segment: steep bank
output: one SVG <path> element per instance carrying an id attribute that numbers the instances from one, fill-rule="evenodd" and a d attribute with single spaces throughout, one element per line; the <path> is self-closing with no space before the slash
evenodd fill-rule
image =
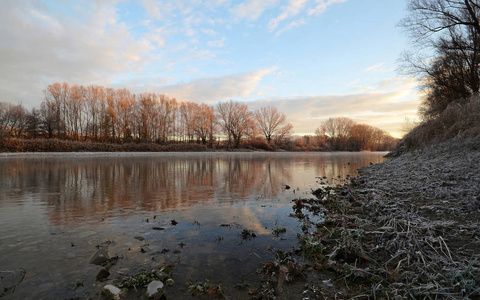
<path id="1" fill-rule="evenodd" d="M 322 211 L 325 216 L 324 220 L 307 228 L 299 239 L 302 253 L 307 253 L 318 270 L 332 273 L 335 279 L 335 290 L 329 293 L 325 287 L 325 297 L 368 299 L 372 297 L 395 299 L 411 298 L 442 299 L 479 299 L 480 295 L 480 217 L 480 175 L 478 171 L 480 164 L 480 137 L 465 139 L 453 139 L 402 155 L 385 163 L 362 168 L 359 177 L 352 180 L 351 185 L 337 188 L 332 191 L 320 189 L 315 193 L 320 200 L 303 200 L 294 204 L 294 211 L 303 213 L 304 222 L 308 225 L 310 216 L 316 211 Z"/>

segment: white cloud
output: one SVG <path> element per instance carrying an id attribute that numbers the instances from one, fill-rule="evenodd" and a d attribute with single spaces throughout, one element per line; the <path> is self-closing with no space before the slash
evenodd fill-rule
<path id="1" fill-rule="evenodd" d="M 308 11 L 308 15 L 319 15 L 323 13 L 328 7 L 329 6 L 336 3 L 343 3 L 349 0 L 316 0 L 316 6 Z"/>
<path id="2" fill-rule="evenodd" d="M 268 27 L 270 31 L 272 31 L 276 29 L 282 21 L 283 21 L 294 16 L 298 15 L 305 6 L 307 2 L 307 0 L 290 0 L 288 6 L 283 7 L 282 11 L 280 15 L 273 19 L 268 23 Z"/>
<path id="3" fill-rule="evenodd" d="M 207 43 L 208 46 L 211 47 L 220 48 L 218 47 L 223 47 L 225 46 L 225 42 L 226 38 L 224 36 L 223 38 L 219 40 L 209 41 Z"/>
<path id="4" fill-rule="evenodd" d="M 277 31 L 275 35 L 276 36 L 278 36 L 284 32 L 292 29 L 303 25 L 306 24 L 306 21 L 302 19 L 303 20 L 294 21 L 289 24 L 283 28 Z"/>
<path id="5" fill-rule="evenodd" d="M 250 109 L 257 109 L 265 106 L 272 105 L 287 115 L 288 122 L 291 122 L 294 126 L 294 131 L 298 134 L 313 134 L 316 127 L 318 127 L 322 121 L 331 117 L 345 116 L 351 118 L 358 123 L 363 123 L 378 127 L 389 132 L 393 135 L 399 137 L 402 135 L 401 127 L 406 117 L 413 118 L 417 115 L 418 107 L 420 103 L 420 99 L 415 91 L 412 79 L 394 79 L 378 83 L 379 87 L 386 88 L 383 91 L 371 92 L 371 90 L 355 94 L 337 95 L 322 95 L 287 97 L 277 97 L 249 102 Z"/>
<path id="6" fill-rule="evenodd" d="M 274 6 L 278 3 L 278 0 L 248 0 L 244 2 L 233 7 L 231 11 L 235 18 L 240 19 L 245 19 L 253 21 L 259 18 L 264 12 L 266 10 Z"/>
<path id="7" fill-rule="evenodd" d="M 370 66 L 364 69 L 365 72 L 374 72 L 380 69 L 384 64 L 385 63 L 380 63 L 376 64 L 372 66 Z"/>
<path id="8" fill-rule="evenodd" d="M 140 71 L 148 59 L 154 60 L 150 53 L 154 47 L 149 40 L 133 37 L 126 25 L 116 21 L 115 2 L 109 1 L 81 3 L 90 9 L 86 10 L 74 9 L 68 13 L 76 14 L 77 18 L 73 19 L 67 14 L 61 17 L 54 17 L 55 13 L 49 10 L 46 6 L 38 5 L 36 1 L 22 0 L 18 1 L 3 1 L 0 16 L 0 86 L 1 101 L 18 102 L 22 101 L 27 107 L 37 106 L 43 99 L 42 91 L 47 85 L 57 81 L 89 85 L 93 83 L 106 85 L 118 74 Z M 68 10 L 72 7 L 61 7 Z M 86 20 L 82 24 L 79 20 Z"/>
<path id="9" fill-rule="evenodd" d="M 203 29 L 201 30 L 203 34 L 210 36 L 214 36 L 218 35 L 218 31 L 217 33 L 215 30 L 208 28 L 207 29 Z"/>
<path id="10" fill-rule="evenodd" d="M 154 19 L 159 21 L 166 20 L 169 18 L 175 8 L 174 4 L 168 1 L 150 0 L 142 0 L 142 4 L 144 5 L 146 11 L 150 17 Z"/>
<path id="11" fill-rule="evenodd" d="M 236 74 L 220 77 L 211 77 L 195 79 L 186 83 L 181 83 L 160 87 L 156 87 L 155 92 L 164 93 L 181 101 L 186 100 L 196 102 L 213 103 L 219 101 L 226 101 L 230 99 L 247 98 L 255 94 L 259 84 L 263 78 L 276 70 L 276 68 L 268 68 L 248 73 Z"/>

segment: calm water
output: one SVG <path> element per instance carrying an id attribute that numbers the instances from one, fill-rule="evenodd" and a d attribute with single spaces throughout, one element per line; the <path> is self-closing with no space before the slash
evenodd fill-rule
<path id="1" fill-rule="evenodd" d="M 100 245 L 106 247 L 110 256 L 118 255 L 120 259 L 110 270 L 112 279 L 123 273 L 134 273 L 141 269 L 173 264 L 175 285 L 167 290 L 167 295 L 177 298 L 186 296 L 186 283 L 207 280 L 224 285 L 233 299 L 237 292 L 234 286 L 242 277 L 252 282 L 259 281 L 255 272 L 261 265 L 271 261 L 274 254 L 271 249 L 292 250 L 296 242 L 296 233 L 300 231 L 300 225 L 296 219 L 290 217 L 292 200 L 301 197 L 311 198 L 310 191 L 319 187 L 318 178 L 325 176 L 331 184 L 341 183 L 348 174 L 354 174 L 359 167 L 383 161 L 383 153 L 177 153 L 171 154 L 58 154 L 0 156 L 0 271 L 4 278 L 0 283 L 1 288 L 8 287 L 13 275 L 8 271 L 26 269 L 26 276 L 13 293 L 1 299 L 56 299 L 88 295 L 96 299 L 100 290 L 106 283 L 95 282 L 95 277 L 100 267 L 88 263 Z M 251 240 L 242 240 L 240 233 L 244 229 L 252 230 L 258 236 Z M 272 229 L 287 227 L 287 232 L 279 237 L 272 236 Z M 84 286 L 74 289 L 76 281 L 83 281 Z M 153 230 L 161 226 L 166 230 Z M 171 220 L 178 222 L 174 227 Z"/>

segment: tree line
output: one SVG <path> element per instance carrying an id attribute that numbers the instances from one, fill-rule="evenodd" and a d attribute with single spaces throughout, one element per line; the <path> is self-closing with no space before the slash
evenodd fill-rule
<path id="1" fill-rule="evenodd" d="M 404 58 L 404 70 L 408 73 L 416 75 L 420 81 L 425 96 L 419 113 L 425 120 L 438 118 L 449 106 L 465 106 L 480 90 L 480 4 L 478 0 L 409 0 L 408 5 L 409 14 L 403 19 L 401 24 L 407 31 L 416 47 L 414 51 L 406 52 Z"/>
<path id="2" fill-rule="evenodd" d="M 424 94 L 419 111 L 421 119 L 399 143 L 399 150 L 416 148 L 431 143 L 439 142 L 457 136 L 474 136 L 480 134 L 479 107 L 480 77 L 480 2 L 476 0 L 408 0 L 408 14 L 403 20 L 401 24 L 411 38 L 414 50 L 406 53 L 403 60 L 405 73 L 416 75 Z"/>
<path id="3" fill-rule="evenodd" d="M 290 150 L 387 150 L 393 147 L 394 139 L 386 132 L 368 125 L 358 124 L 347 118 L 335 118 L 324 121 L 317 130 L 316 135 L 293 138 L 293 125 L 287 122 L 286 115 L 272 106 L 264 107 L 252 112 L 246 104 L 230 100 L 213 106 L 185 101 L 181 102 L 164 94 L 150 93 L 133 94 L 127 89 L 115 89 L 94 85 L 84 86 L 65 83 L 49 84 L 45 91 L 45 98 L 40 107 L 27 110 L 21 105 L 0 102 L 0 135 L 7 137 L 42 138 L 89 142 L 126 143 L 130 142 L 167 144 L 174 143 L 197 143 L 212 147 L 238 148 L 246 145 L 267 150 L 279 148 Z"/>

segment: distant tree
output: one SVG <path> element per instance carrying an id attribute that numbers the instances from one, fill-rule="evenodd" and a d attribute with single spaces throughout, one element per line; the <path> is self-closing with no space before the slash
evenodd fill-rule
<path id="1" fill-rule="evenodd" d="M 136 116 L 135 115 L 136 120 L 137 136 L 139 136 L 141 140 L 147 141 L 151 141 L 153 136 L 152 131 L 154 127 L 155 120 L 156 106 L 155 95 L 151 93 L 143 93 L 139 95 L 137 103 Z"/>
<path id="2" fill-rule="evenodd" d="M 324 132 L 327 137 L 328 137 L 327 141 L 328 141 L 332 150 L 347 150 L 347 143 L 350 134 L 351 128 L 354 124 L 353 120 L 346 117 L 337 117 L 335 118 L 330 118 L 326 120 L 321 123 L 321 129 L 319 129 L 320 132 Z"/>
<path id="3" fill-rule="evenodd" d="M 211 148 L 213 142 L 213 138 L 216 132 L 216 119 L 215 112 L 215 108 L 202 103 L 197 107 L 195 122 L 195 133 L 202 142 L 204 144 L 206 144 L 208 139 Z"/>
<path id="4" fill-rule="evenodd" d="M 121 89 L 116 91 L 115 114 L 117 117 L 117 121 L 116 123 L 117 127 L 116 131 L 121 138 L 126 139 L 130 139 L 132 134 L 133 123 L 134 109 L 135 100 L 132 94 L 126 89 Z"/>
<path id="5" fill-rule="evenodd" d="M 186 137 L 185 141 L 189 142 L 193 141 L 195 136 L 197 121 L 198 117 L 199 117 L 197 113 L 199 112 L 200 108 L 198 104 L 191 102 L 182 102 L 179 107 L 179 111 L 181 118 L 181 122 L 183 130 L 184 136 Z"/>
<path id="6" fill-rule="evenodd" d="M 258 126 L 269 143 L 271 142 L 272 137 L 276 136 L 280 139 L 291 132 L 294 126 L 290 124 L 286 124 L 286 114 L 279 112 L 276 108 L 272 106 L 268 106 L 257 110 L 253 113 Z"/>
<path id="7" fill-rule="evenodd" d="M 26 118 L 26 131 L 30 137 L 37 138 L 38 135 L 42 133 L 42 128 L 41 115 L 40 110 L 37 109 L 33 107 L 31 111 L 27 113 Z"/>
<path id="8" fill-rule="evenodd" d="M 356 151 L 365 150 L 371 150 L 370 146 L 370 142 L 372 138 L 372 135 L 375 129 L 371 126 L 366 124 L 354 124 L 350 130 L 350 137 L 349 146 L 350 150 Z"/>
<path id="9" fill-rule="evenodd" d="M 222 102 L 217 105 L 217 117 L 220 125 L 224 133 L 228 137 L 229 146 L 232 146 L 236 148 L 240 145 L 241 140 L 247 133 L 251 129 L 251 125 L 253 121 L 253 113 L 251 112 L 246 104 L 241 103 L 230 100 L 226 102 Z"/>
<path id="10" fill-rule="evenodd" d="M 24 107 L 20 104 L 16 105 L 9 103 L 4 102 L 0 102 L 0 131 L 2 131 L 2 135 L 11 136 L 20 136 L 26 128 L 27 112 Z"/>
<path id="11" fill-rule="evenodd" d="M 41 127 L 44 132 L 46 132 L 48 138 L 52 138 L 57 129 L 57 127 L 56 127 L 58 123 L 57 119 L 56 106 L 54 102 L 49 100 L 44 100 L 41 104 L 39 112 L 40 112 L 40 117 Z"/>

